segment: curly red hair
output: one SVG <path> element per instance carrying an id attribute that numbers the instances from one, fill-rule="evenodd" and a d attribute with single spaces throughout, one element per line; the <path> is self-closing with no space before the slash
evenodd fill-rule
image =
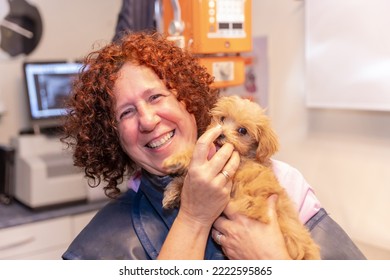
<path id="1" fill-rule="evenodd" d="M 203 133 L 210 121 L 208 112 L 215 103 L 218 97 L 218 89 L 211 87 L 213 78 L 191 53 L 178 47 L 159 33 L 130 33 L 122 37 L 120 41 L 111 43 L 102 48 L 87 55 L 83 61 L 84 65 L 73 87 L 72 94 L 68 104 L 68 113 L 65 117 L 63 126 L 64 136 L 60 139 L 73 149 L 74 165 L 84 168 L 85 174 L 91 187 L 98 186 L 102 180 L 107 183 L 104 189 L 107 196 L 114 197 L 118 195 L 120 191 L 117 185 L 121 183 L 125 175 L 132 175 L 138 169 L 137 164 L 126 155 L 120 145 L 114 111 L 115 101 L 113 90 L 119 71 L 125 62 L 130 62 L 136 65 L 141 65 L 151 68 L 166 85 L 169 90 L 176 90 L 178 100 L 184 102 L 189 113 L 194 114 L 197 123 L 198 135 Z"/>

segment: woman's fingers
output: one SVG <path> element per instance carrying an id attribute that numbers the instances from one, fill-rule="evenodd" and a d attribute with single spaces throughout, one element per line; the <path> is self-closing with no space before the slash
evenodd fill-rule
<path id="1" fill-rule="evenodd" d="M 216 126 L 209 129 L 203 134 L 200 136 L 196 144 L 193 155 L 193 159 L 195 160 L 199 160 L 206 161 L 209 156 L 209 153 L 215 151 L 215 149 L 214 142 L 221 133 L 222 131 L 221 126 Z"/>
<path id="2" fill-rule="evenodd" d="M 239 157 L 237 152 L 234 152 L 234 148 L 232 144 L 228 143 L 224 145 L 217 151 L 214 142 L 221 133 L 221 126 L 216 126 L 207 130 L 198 140 L 195 147 L 192 160 L 191 165 L 196 166 L 200 166 L 204 165 L 207 171 L 213 176 L 222 178 L 229 182 L 229 178 L 232 178 L 238 167 L 239 161 Z"/>

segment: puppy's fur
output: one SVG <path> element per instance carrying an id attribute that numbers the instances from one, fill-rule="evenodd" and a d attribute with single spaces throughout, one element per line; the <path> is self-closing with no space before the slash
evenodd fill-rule
<path id="1" fill-rule="evenodd" d="M 239 207 L 239 211 L 251 218 L 259 220 L 265 223 L 269 223 L 267 204 L 267 198 L 273 194 L 277 194 L 278 198 L 276 208 L 279 224 L 287 246 L 289 254 L 292 259 L 320 259 L 319 247 L 315 244 L 305 226 L 300 222 L 296 208 L 283 187 L 281 187 L 271 168 L 270 158 L 278 150 L 278 140 L 270 125 L 269 120 L 262 109 L 258 104 L 236 96 L 220 97 L 216 105 L 211 111 L 212 118 L 210 126 L 222 125 L 223 132 L 214 143 L 218 147 L 229 141 L 240 154 L 241 162 L 239 167 L 233 178 L 232 199 Z M 180 195 L 187 168 L 193 152 L 189 151 L 186 153 L 175 155 L 165 161 L 164 165 L 171 174 L 181 175 L 173 180 L 167 188 L 164 194 L 163 207 L 170 208 L 178 206 L 180 199 Z"/>

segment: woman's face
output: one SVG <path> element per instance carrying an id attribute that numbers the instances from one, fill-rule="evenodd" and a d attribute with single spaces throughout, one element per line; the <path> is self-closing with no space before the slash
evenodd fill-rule
<path id="1" fill-rule="evenodd" d="M 152 70 L 144 66 L 135 66 L 130 63 L 125 63 L 119 72 L 119 76 L 115 84 L 114 91 L 116 98 L 115 116 L 118 123 L 119 136 L 121 145 L 130 158 L 143 168 L 153 174 L 160 175 L 166 175 L 162 166 L 163 161 L 171 155 L 189 148 L 193 146 L 197 138 L 197 131 L 196 122 L 194 116 L 188 113 L 184 104 L 178 101 L 174 93 L 168 90 L 165 85 Z"/>

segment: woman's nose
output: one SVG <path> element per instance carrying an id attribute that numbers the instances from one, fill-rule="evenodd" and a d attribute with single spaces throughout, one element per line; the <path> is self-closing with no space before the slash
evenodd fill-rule
<path id="1" fill-rule="evenodd" d="M 158 115 L 154 109 L 150 106 L 146 105 L 139 109 L 139 128 L 141 132 L 148 132 L 153 131 L 153 130 L 158 123 L 159 123 L 160 119 Z"/>

